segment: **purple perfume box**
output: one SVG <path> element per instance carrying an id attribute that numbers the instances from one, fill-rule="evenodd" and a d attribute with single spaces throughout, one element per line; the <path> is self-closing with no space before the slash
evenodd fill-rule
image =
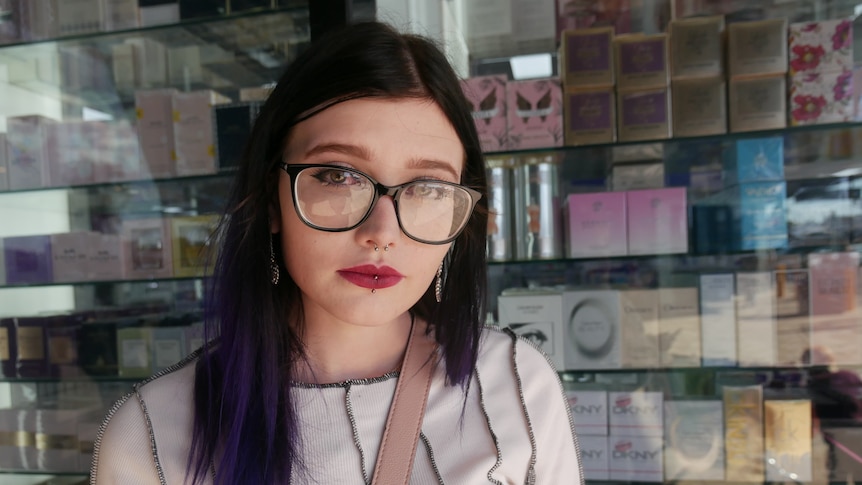
<path id="1" fill-rule="evenodd" d="M 507 130 L 506 109 L 506 77 L 501 75 L 494 75 L 469 78 L 462 81 L 461 86 L 472 108 L 472 114 L 483 152 L 503 151 L 506 147 Z"/>
<path id="2" fill-rule="evenodd" d="M 670 94 L 668 88 L 659 88 L 654 90 L 630 92 L 618 92 L 618 107 L 619 141 L 637 141 L 657 139 L 665 139 L 669 137 L 671 127 Z"/>
<path id="3" fill-rule="evenodd" d="M 667 86 L 669 80 L 667 34 L 644 35 L 640 33 L 616 37 L 615 42 L 616 73 L 617 87 L 622 90 L 643 89 Z"/>
<path id="4" fill-rule="evenodd" d="M 561 77 L 565 86 L 570 87 L 601 86 L 612 86 L 614 82 L 613 51 L 613 43 L 614 31 L 613 27 L 598 27 L 596 28 L 563 31 L 560 46 Z"/>
<path id="5" fill-rule="evenodd" d="M 611 143 L 616 140 L 615 96 L 613 87 L 586 90 L 568 91 L 564 94 L 565 102 L 565 145 L 573 145 Z"/>
<path id="6" fill-rule="evenodd" d="M 515 81 L 507 83 L 507 108 L 508 148 L 512 150 L 561 146 L 563 142 L 563 111 L 562 90 L 558 79 L 552 78 L 523 81 Z"/>
<path id="7" fill-rule="evenodd" d="M 8 284 L 36 284 L 49 283 L 53 281 L 53 273 L 51 243 L 51 237 L 46 235 L 38 236 L 24 236 L 4 238 L 4 252 L 6 271 L 6 279 Z"/>

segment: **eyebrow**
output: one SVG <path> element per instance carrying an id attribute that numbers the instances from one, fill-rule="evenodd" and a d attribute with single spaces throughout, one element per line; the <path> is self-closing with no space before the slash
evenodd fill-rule
<path id="1" fill-rule="evenodd" d="M 305 153 L 305 158 L 332 152 L 347 155 L 369 161 L 373 159 L 371 152 L 368 148 L 360 145 L 356 145 L 339 143 L 328 143 L 314 146 Z M 413 169 L 442 170 L 452 175 L 454 179 L 459 180 L 460 176 L 451 163 L 440 160 L 422 158 L 418 159 L 415 158 L 408 161 L 408 168 Z"/>

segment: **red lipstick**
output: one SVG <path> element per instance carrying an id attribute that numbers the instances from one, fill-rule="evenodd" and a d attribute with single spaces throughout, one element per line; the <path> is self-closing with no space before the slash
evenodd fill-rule
<path id="1" fill-rule="evenodd" d="M 337 271 L 338 274 L 348 281 L 356 285 L 364 288 L 375 289 L 387 288 L 396 285 L 405 277 L 394 269 L 387 266 L 377 266 L 369 264 L 342 269 Z"/>

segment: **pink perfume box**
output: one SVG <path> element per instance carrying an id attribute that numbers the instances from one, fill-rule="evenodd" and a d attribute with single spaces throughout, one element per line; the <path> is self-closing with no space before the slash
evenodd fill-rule
<path id="1" fill-rule="evenodd" d="M 858 253 L 852 252 L 843 252 L 839 253 L 815 253 L 809 254 L 808 259 L 810 290 L 809 294 L 811 315 L 832 315 L 846 313 L 856 308 L 858 270 L 860 258 Z"/>
<path id="2" fill-rule="evenodd" d="M 123 276 L 122 252 L 121 237 L 113 234 L 91 233 L 90 238 L 90 246 L 88 252 L 88 278 L 92 280 L 120 280 Z"/>
<path id="3" fill-rule="evenodd" d="M 55 122 L 55 120 L 35 115 L 29 116 L 19 116 L 7 118 L 7 144 L 9 188 L 13 190 L 36 188 L 48 185 L 48 174 L 45 149 L 46 126 Z"/>
<path id="4" fill-rule="evenodd" d="M 558 79 L 552 78 L 545 79 L 507 82 L 507 110 L 508 148 L 512 150 L 561 146 L 563 141 L 563 113 L 562 90 Z"/>
<path id="5" fill-rule="evenodd" d="M 789 121 L 792 126 L 826 123 L 834 123 L 850 121 L 854 118 L 854 108 L 853 104 L 854 90 L 854 71 L 849 69 L 841 71 L 817 72 L 806 72 L 792 76 L 790 80 L 788 106 Z"/>
<path id="6" fill-rule="evenodd" d="M 189 92 L 181 92 L 175 93 L 172 99 L 173 115 L 173 131 L 175 143 L 176 163 L 176 175 L 196 175 L 214 173 L 216 169 L 213 121 L 213 106 L 228 102 L 229 99 L 211 90 L 201 90 Z"/>
<path id="7" fill-rule="evenodd" d="M 73 232 L 55 234 L 51 235 L 51 246 L 53 273 L 53 282 L 71 282 L 84 281 L 88 279 L 88 257 L 90 242 L 90 232 Z"/>
<path id="8" fill-rule="evenodd" d="M 688 249 L 687 197 L 685 188 L 675 187 L 662 189 L 631 191 L 627 192 L 628 253 L 633 255 L 686 253 Z"/>
<path id="9" fill-rule="evenodd" d="M 801 73 L 840 71 L 851 70 L 853 66 L 853 21 L 848 18 L 813 22 L 804 22 L 789 24 L 789 74 L 794 75 Z"/>
<path id="10" fill-rule="evenodd" d="M 137 179 L 141 178 L 141 154 L 139 141 L 135 127 L 126 120 L 100 124 L 100 135 L 97 139 L 100 155 L 93 168 L 93 177 L 95 182 L 106 182 Z"/>
<path id="11" fill-rule="evenodd" d="M 176 91 L 172 89 L 157 89 L 153 90 L 140 90 L 135 92 L 135 101 L 137 117 L 137 130 L 142 156 L 142 177 L 163 178 L 171 177 L 176 174 L 174 137 L 172 115 L 172 98 Z"/>
<path id="12" fill-rule="evenodd" d="M 461 81 L 461 86 L 472 108 L 472 114 L 483 152 L 501 151 L 506 149 L 507 128 L 506 109 L 506 77 L 501 75 L 494 75 L 469 78 Z"/>
<path id="13" fill-rule="evenodd" d="M 90 135 L 95 131 L 89 128 L 91 124 L 102 124 L 95 121 L 70 121 L 50 124 L 45 127 L 46 141 L 46 154 L 48 169 L 48 182 L 50 186 L 66 186 L 93 183 L 93 167 L 99 157 L 98 150 L 97 138 Z"/>
<path id="14" fill-rule="evenodd" d="M 567 253 L 571 258 L 617 256 L 627 254 L 626 192 L 605 192 L 585 194 L 569 194 L 564 205 L 565 217 L 564 215 Z"/>
<path id="15" fill-rule="evenodd" d="M 128 279 L 141 279 L 168 278 L 173 276 L 173 268 L 172 245 L 169 220 L 157 218 L 127 220 L 123 222 L 122 231 L 123 261 L 124 277 Z"/>

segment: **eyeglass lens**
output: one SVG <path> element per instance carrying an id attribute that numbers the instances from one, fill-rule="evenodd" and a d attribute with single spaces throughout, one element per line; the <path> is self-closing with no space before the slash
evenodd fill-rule
<path id="1" fill-rule="evenodd" d="M 375 183 L 362 173 L 340 168 L 310 167 L 299 172 L 294 185 L 298 211 L 305 221 L 318 228 L 335 230 L 351 228 L 360 223 L 370 211 L 376 192 Z M 403 231 L 413 238 L 430 242 L 447 241 L 460 231 L 466 223 L 472 208 L 472 197 L 463 187 L 433 181 L 417 181 L 402 185 L 396 197 L 399 222 Z"/>

